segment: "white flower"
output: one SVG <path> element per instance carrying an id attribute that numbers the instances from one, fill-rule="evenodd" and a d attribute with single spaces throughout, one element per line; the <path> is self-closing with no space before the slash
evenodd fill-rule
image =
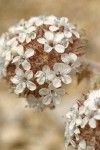
<path id="1" fill-rule="evenodd" d="M 76 68 L 80 66 L 80 63 L 76 54 L 72 53 L 66 54 L 68 53 L 65 53 L 61 55 L 61 60 L 66 64 L 70 65 L 72 68 L 72 69 L 76 70 Z"/>
<path id="2" fill-rule="evenodd" d="M 34 95 L 30 94 L 29 94 L 26 100 L 27 100 L 29 107 L 32 107 L 36 109 L 37 110 L 41 110 L 41 112 L 44 108 L 44 104 L 43 106 L 42 100 L 43 98 L 42 97 L 38 98 L 37 99 Z"/>
<path id="3" fill-rule="evenodd" d="M 78 126 L 82 124 L 82 119 L 80 115 L 78 104 L 77 103 L 75 104 L 74 105 L 66 115 L 68 119 L 70 119 L 69 129 L 72 130 L 76 127 L 74 126 Z"/>
<path id="4" fill-rule="evenodd" d="M 12 61 L 12 63 L 16 63 L 14 64 L 18 63 L 19 64 L 17 65 L 22 64 L 23 68 L 26 70 L 30 70 L 31 66 L 27 59 L 33 56 L 34 54 L 34 50 L 31 48 L 27 48 L 25 52 L 23 45 L 22 47 L 22 45 L 20 45 L 16 47 L 15 48 L 16 51 L 18 55 L 17 57 L 16 55 Z"/>
<path id="5" fill-rule="evenodd" d="M 88 98 L 84 103 L 85 107 L 86 106 L 91 110 L 97 110 L 100 105 L 100 89 L 92 91 L 91 91 L 88 96 Z"/>
<path id="6" fill-rule="evenodd" d="M 55 63 L 53 67 L 54 71 L 56 75 L 56 76 L 53 80 L 52 82 L 54 87 L 58 88 L 59 87 L 63 84 L 61 82 L 65 83 L 66 84 L 70 84 L 72 81 L 71 77 L 67 74 L 70 73 L 71 69 L 72 68 L 68 65 L 61 63 Z"/>
<path id="7" fill-rule="evenodd" d="M 4 51 L 2 52 L 2 56 L 5 60 L 5 64 L 8 64 L 12 59 L 14 55 L 15 54 L 11 51 L 18 45 L 18 40 L 17 42 L 16 38 L 13 38 L 8 41 L 7 42 L 4 48 Z"/>
<path id="8" fill-rule="evenodd" d="M 61 44 L 60 44 L 63 38 L 64 38 L 64 34 L 62 32 L 54 33 L 49 31 L 45 31 L 44 36 L 44 38 L 40 38 L 36 40 L 39 42 L 39 43 L 44 45 L 44 51 L 47 52 L 51 52 L 54 48 L 55 51 L 59 53 L 63 53 L 65 51 L 65 47 Z"/>
<path id="9" fill-rule="evenodd" d="M 31 91 L 34 91 L 36 89 L 36 85 L 31 81 L 30 81 L 33 77 L 33 72 L 30 70 L 25 72 L 25 73 L 19 68 L 17 68 L 15 72 L 17 74 L 15 76 L 11 78 L 11 82 L 16 85 L 15 92 L 17 94 L 19 94 L 23 92 L 25 88 L 27 88 Z"/>
<path id="10" fill-rule="evenodd" d="M 0 78 L 7 76 L 6 75 L 6 67 L 4 61 L 0 60 Z"/>
<path id="11" fill-rule="evenodd" d="M 51 16 L 46 17 L 44 21 L 44 24 L 47 25 L 55 25 L 57 22 L 57 18 L 55 16 L 51 15 Z"/>
<path id="12" fill-rule="evenodd" d="M 59 104 L 61 101 L 61 96 L 59 95 L 64 95 L 65 94 L 65 90 L 60 88 L 60 89 L 53 88 L 55 87 L 51 84 L 49 84 L 48 88 L 43 88 L 39 90 L 39 94 L 42 96 L 44 96 L 43 100 L 43 104 L 48 105 L 52 102 L 55 104 Z"/>
<path id="13" fill-rule="evenodd" d="M 68 20 L 68 18 L 64 17 L 62 17 L 61 19 L 60 17 L 59 26 L 64 26 L 64 33 L 66 38 L 71 38 L 72 36 L 72 34 L 76 36 L 76 38 L 80 38 L 80 36 L 76 29 L 76 27 L 71 24 Z"/>
<path id="14" fill-rule="evenodd" d="M 50 66 L 45 66 L 42 68 L 42 72 L 41 70 L 36 72 L 35 76 L 37 79 L 38 84 L 42 85 L 43 84 L 45 83 L 43 82 L 52 81 L 55 76 L 55 75 L 54 71 L 51 71 L 49 67 Z"/>
<path id="15" fill-rule="evenodd" d="M 34 26 L 29 22 L 23 22 L 23 24 L 17 27 L 17 32 L 19 33 L 18 40 L 21 44 L 22 43 L 26 41 L 26 43 L 32 42 L 30 41 L 33 40 L 36 38 L 36 26 Z"/>

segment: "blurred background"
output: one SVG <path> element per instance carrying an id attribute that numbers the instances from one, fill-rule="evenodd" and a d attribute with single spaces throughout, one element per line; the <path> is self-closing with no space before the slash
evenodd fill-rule
<path id="1" fill-rule="evenodd" d="M 0 81 L 0 150 L 65 150 L 64 139 L 64 131 L 65 121 L 64 117 L 67 110 L 74 100 L 79 98 L 81 94 L 89 90 L 89 85 L 86 78 L 77 86 L 76 79 L 74 79 L 72 84 L 66 88 L 68 95 L 64 96 L 62 104 L 54 110 L 47 110 L 41 113 L 28 108 L 25 108 L 26 104 L 27 104 L 25 100 L 21 98 L 17 98 L 14 94 L 9 94 L 8 89 L 9 87 L 5 81 Z M 16 23 L 23 18 L 27 19 L 32 16 L 45 15 L 53 15 L 61 17 L 63 16 L 68 17 L 73 24 L 77 24 L 78 29 L 84 29 L 86 32 L 86 37 L 88 40 L 88 45 L 86 49 L 86 55 L 84 56 L 94 63 L 96 62 L 100 66 L 100 0 L 93 0 L 89 1 L 85 0 L 75 0 L 77 1 L 69 0 L 7 0 L 0 0 L 0 33 L 6 32 L 8 28 Z"/>

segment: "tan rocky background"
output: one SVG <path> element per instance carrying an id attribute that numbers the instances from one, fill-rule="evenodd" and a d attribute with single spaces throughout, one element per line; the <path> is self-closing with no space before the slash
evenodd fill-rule
<path id="1" fill-rule="evenodd" d="M 69 107 L 73 102 L 73 100 L 78 98 L 82 92 L 88 91 L 89 87 L 88 81 L 85 78 L 78 87 L 75 78 L 73 82 L 70 86 L 66 87 L 66 91 L 70 94 L 63 97 L 63 103 L 59 106 L 53 111 L 47 110 L 42 113 L 38 113 L 31 109 L 25 108 L 26 103 L 24 99 L 18 98 L 13 94 L 9 94 L 8 87 L 9 87 L 5 81 L 0 81 L 0 150 L 65 150 L 63 133 L 64 135 L 64 124 L 65 120 L 64 120 L 63 116 Z M 0 0 L 0 33 L 6 32 L 7 28 L 16 23 L 19 19 L 26 18 L 26 19 L 32 16 L 45 15 L 67 16 L 74 24 L 77 24 L 79 29 L 86 29 L 86 34 L 88 41 L 88 45 L 86 49 L 87 53 L 85 57 L 86 57 L 93 61 L 98 63 L 100 66 L 100 0 L 70 0 Z"/>

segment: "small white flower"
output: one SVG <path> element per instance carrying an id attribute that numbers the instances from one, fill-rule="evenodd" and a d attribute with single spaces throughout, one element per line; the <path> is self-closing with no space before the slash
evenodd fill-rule
<path id="1" fill-rule="evenodd" d="M 25 52 L 23 45 L 22 47 L 22 45 L 18 45 L 20 46 L 15 47 L 15 49 L 18 55 L 14 57 L 14 60 L 13 58 L 12 63 L 18 64 L 17 63 L 19 64 L 17 65 L 22 64 L 23 68 L 26 70 L 30 70 L 31 66 L 29 62 L 28 63 L 28 58 L 32 57 L 34 54 L 34 50 L 31 48 L 27 48 Z"/>
<path id="2" fill-rule="evenodd" d="M 4 61 L 0 60 L 0 80 L 1 78 L 6 76 L 6 67 Z"/>
<path id="3" fill-rule="evenodd" d="M 51 16 L 46 17 L 44 21 L 44 24 L 47 25 L 55 25 L 57 22 L 57 18 L 55 16 L 51 15 Z"/>
<path id="4" fill-rule="evenodd" d="M 80 62 L 76 54 L 72 53 L 66 54 L 68 53 L 65 53 L 61 55 L 61 60 L 66 64 L 70 65 L 72 68 L 72 69 L 76 70 L 76 68 L 80 66 Z"/>
<path id="5" fill-rule="evenodd" d="M 59 104 L 61 101 L 61 96 L 59 95 L 64 95 L 65 94 L 65 90 L 60 88 L 60 89 L 53 88 L 55 87 L 51 84 L 49 84 L 48 88 L 43 88 L 39 90 L 39 94 L 42 96 L 44 96 L 43 100 L 43 104 L 48 105 L 52 102 L 55 104 Z"/>
<path id="6" fill-rule="evenodd" d="M 18 40 L 21 44 L 22 43 L 26 41 L 26 43 L 32 42 L 30 41 L 33 40 L 36 38 L 36 26 L 34 26 L 29 22 L 24 22 L 23 24 L 17 27 L 17 32 L 19 33 Z"/>
<path id="7" fill-rule="evenodd" d="M 41 70 L 36 72 L 35 76 L 37 79 L 38 84 L 42 85 L 43 84 L 48 81 L 52 81 L 55 76 L 55 75 L 54 71 L 50 70 L 49 66 L 45 66 L 42 68 L 42 72 Z"/>
<path id="8" fill-rule="evenodd" d="M 29 107 L 32 107 L 36 109 L 37 110 L 41 110 L 41 112 L 44 108 L 44 104 L 43 106 L 42 100 L 43 98 L 42 97 L 38 98 L 37 99 L 34 95 L 30 94 L 29 94 L 26 100 L 27 100 Z"/>
<path id="9" fill-rule="evenodd" d="M 61 32 L 54 33 L 49 31 L 46 31 L 44 35 L 44 38 L 40 38 L 36 40 L 39 42 L 39 43 L 44 45 L 44 51 L 47 52 L 51 52 L 54 48 L 55 51 L 59 53 L 63 53 L 65 51 L 65 47 L 61 44 L 60 44 L 63 38 L 64 38 L 64 34 Z"/>
<path id="10" fill-rule="evenodd" d="M 76 127 L 74 126 L 78 126 L 82 124 L 82 118 L 81 118 L 78 106 L 77 102 L 75 105 L 74 103 L 74 105 L 67 114 L 68 115 L 66 115 L 68 119 L 70 119 L 69 129 L 72 130 Z"/>
<path id="11" fill-rule="evenodd" d="M 68 65 L 61 63 L 55 63 L 53 67 L 54 71 L 56 75 L 56 76 L 53 80 L 52 82 L 54 87 L 58 88 L 59 87 L 63 84 L 61 82 L 65 83 L 66 84 L 70 84 L 72 81 L 71 77 L 67 74 L 70 73 L 71 69 L 72 68 Z"/>
<path id="12" fill-rule="evenodd" d="M 36 85 L 31 81 L 30 81 L 33 77 L 33 72 L 30 70 L 25 72 L 25 73 L 19 68 L 17 68 L 15 72 L 17 74 L 15 76 L 11 78 L 11 82 L 16 85 L 15 92 L 17 94 L 19 94 L 23 92 L 25 88 L 27 88 L 31 91 L 34 91 L 36 89 Z"/>
<path id="13" fill-rule="evenodd" d="M 11 40 L 7 41 L 6 45 L 5 45 L 3 53 L 2 51 L 2 56 L 5 60 L 5 62 L 6 64 L 10 62 L 12 59 L 14 55 L 12 51 L 12 49 L 14 49 L 18 44 L 18 40 L 17 42 L 16 38 L 12 38 Z"/>
<path id="14" fill-rule="evenodd" d="M 86 106 L 91 110 L 97 110 L 100 105 L 100 89 L 98 90 L 91 91 L 88 97 L 88 98 L 84 103 L 85 107 Z"/>

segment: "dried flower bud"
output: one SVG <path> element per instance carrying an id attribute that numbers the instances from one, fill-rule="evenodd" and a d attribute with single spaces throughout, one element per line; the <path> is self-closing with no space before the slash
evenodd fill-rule
<path id="1" fill-rule="evenodd" d="M 76 103 L 75 104 L 66 115 L 67 119 L 67 123 L 65 131 L 65 138 L 66 146 L 67 148 L 70 144 L 71 145 L 76 149 L 81 150 L 99 150 L 100 148 L 100 89 L 92 91 L 83 97 L 83 100 L 81 100 Z"/>
<path id="2" fill-rule="evenodd" d="M 80 36 L 75 27 L 70 23 L 68 19 L 64 17 L 60 18 L 53 16 L 45 17 L 44 15 L 39 17 L 31 17 L 28 21 L 22 20 L 16 25 L 10 28 L 7 33 L 3 34 L 0 39 L 0 77 L 4 77 L 10 83 L 13 90 L 17 95 L 21 96 L 26 97 L 30 107 L 38 107 L 36 101 L 43 105 L 45 109 L 45 107 L 53 107 L 61 101 L 61 95 L 65 94 L 65 90 L 61 88 L 63 84 L 70 84 L 72 81 L 71 76 L 73 72 L 77 72 L 77 68 L 80 66 L 79 57 L 82 53 L 81 49 L 82 40 Z M 32 98 L 30 106 L 30 97 Z M 33 99 L 33 104 L 31 103 Z"/>

